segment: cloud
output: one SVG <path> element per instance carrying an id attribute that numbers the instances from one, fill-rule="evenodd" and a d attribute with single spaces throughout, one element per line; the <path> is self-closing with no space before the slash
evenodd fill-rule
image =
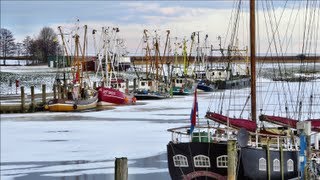
<path id="1" fill-rule="evenodd" d="M 45 16 L 45 23 L 42 22 L 35 25 L 31 22 L 27 25 L 23 25 L 21 20 L 16 22 L 21 23 L 20 28 L 16 28 L 20 24 L 10 24 L 10 27 L 15 28 L 13 32 L 17 34 L 16 39 L 30 35 L 37 34 L 43 26 L 49 26 L 57 31 L 58 26 L 64 27 L 67 32 L 71 32 L 75 26 L 76 18 L 71 17 L 79 17 L 81 25 L 87 24 L 89 28 L 88 33 L 88 37 L 90 40 L 89 48 L 92 54 L 93 44 L 91 30 L 96 29 L 101 30 L 101 26 L 110 27 L 120 27 L 119 36 L 126 40 L 127 46 L 132 56 L 138 52 L 142 53 L 141 41 L 144 29 L 149 29 L 150 33 L 154 30 L 159 30 L 161 40 L 165 41 L 165 32 L 168 28 L 171 31 L 170 36 L 173 40 L 176 36 L 180 41 L 184 38 L 188 39 L 188 47 L 190 47 L 190 34 L 195 31 L 200 31 L 200 39 L 202 42 L 207 33 L 209 36 L 209 43 L 218 48 L 218 36 L 222 36 L 224 48 L 228 46 L 230 40 L 231 28 L 234 24 L 230 19 L 232 10 L 230 1 L 212 1 L 198 2 L 187 1 L 183 2 L 177 1 L 152 1 L 124 2 L 121 1 L 117 3 L 101 2 L 97 4 L 92 3 L 90 6 L 84 3 L 80 6 L 75 6 L 71 12 L 64 14 L 64 10 L 59 14 L 59 18 L 52 20 L 54 16 Z M 300 38 L 303 31 L 303 26 L 305 21 L 303 15 L 305 11 L 296 7 L 291 9 L 287 8 L 283 15 L 279 4 L 278 8 L 268 12 L 262 11 L 261 6 L 257 17 L 259 17 L 259 32 L 257 36 L 260 44 L 258 48 L 265 52 L 271 42 L 283 43 L 283 51 L 292 52 L 300 52 L 299 47 L 302 43 Z M 238 39 L 240 48 L 249 45 L 249 34 L 248 26 L 249 20 L 248 11 L 242 11 L 236 36 Z M 264 17 L 268 17 L 268 13 L 277 18 L 276 20 L 272 19 L 273 27 L 269 25 L 266 27 L 264 23 L 271 20 L 265 20 Z M 319 40 L 314 36 L 310 39 L 315 43 L 319 44 Z M 298 16 L 297 20 L 290 18 L 291 15 Z M 275 26 L 282 15 L 281 23 L 277 26 Z M 314 18 L 314 22 L 319 22 L 319 16 Z M 43 16 L 31 13 L 38 18 Z M 288 48 L 289 43 L 295 46 Z M 272 45 L 273 51 L 275 51 L 275 45 Z M 86 7 L 86 9 L 81 8 Z"/>

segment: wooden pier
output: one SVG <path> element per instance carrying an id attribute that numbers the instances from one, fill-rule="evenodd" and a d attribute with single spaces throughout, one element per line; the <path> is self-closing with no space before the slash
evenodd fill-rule
<path id="1" fill-rule="evenodd" d="M 42 92 L 39 94 L 35 94 L 34 90 L 34 86 L 30 87 L 31 92 L 30 96 L 25 93 L 25 87 L 23 86 L 20 87 L 20 92 L 22 92 L 18 95 L 2 96 L 0 98 L 0 113 L 24 113 L 29 112 L 42 111 L 47 101 L 47 97 L 52 97 L 52 93 L 47 93 L 46 90 L 46 86 L 44 83 L 42 86 Z"/>

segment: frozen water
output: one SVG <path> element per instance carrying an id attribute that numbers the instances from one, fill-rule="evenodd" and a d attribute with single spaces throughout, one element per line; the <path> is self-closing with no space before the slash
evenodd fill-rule
<path id="1" fill-rule="evenodd" d="M 166 165 L 166 145 L 171 139 L 171 134 L 165 130 L 173 127 L 189 125 L 189 118 L 194 96 L 182 96 L 169 99 L 153 101 L 146 101 L 142 104 L 130 106 L 118 106 L 113 109 L 101 111 L 66 113 L 56 113 L 44 112 L 25 114 L 1 114 L 1 179 L 12 179 L 20 177 L 26 178 L 29 174 L 37 174 L 37 177 L 58 177 L 99 174 L 113 174 L 114 157 L 128 157 L 129 169 L 129 175 L 163 173 L 168 177 L 168 171 Z M 306 112 L 300 119 L 319 118 L 320 91 L 319 80 L 301 83 L 292 82 L 288 83 L 274 82 L 266 78 L 259 78 L 257 87 L 258 93 L 258 105 L 264 113 L 280 115 L 285 114 L 283 103 L 287 101 L 291 117 L 298 117 L 295 111 L 296 99 L 302 100 L 302 112 Z M 211 111 L 220 112 L 232 116 L 241 116 L 245 118 L 249 118 L 250 100 L 247 99 L 250 93 L 249 88 L 235 90 L 218 91 L 213 93 L 198 93 L 199 117 L 203 118 L 209 107 Z M 23 70 L 18 67 L 6 67 L 6 71 L 1 68 L 1 72 L 18 72 Z M 314 102 L 315 108 L 310 110 L 310 92 L 313 92 Z M 30 73 L 36 69 L 29 69 L 24 72 L 30 71 Z"/>

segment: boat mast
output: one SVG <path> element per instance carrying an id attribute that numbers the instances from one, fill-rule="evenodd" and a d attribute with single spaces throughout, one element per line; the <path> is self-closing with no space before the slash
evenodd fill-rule
<path id="1" fill-rule="evenodd" d="M 256 54 L 255 43 L 255 0 L 250 0 L 250 49 L 251 57 L 250 55 L 251 69 L 251 109 L 252 121 L 256 122 L 257 121 L 256 116 L 256 73 L 255 58 Z"/>

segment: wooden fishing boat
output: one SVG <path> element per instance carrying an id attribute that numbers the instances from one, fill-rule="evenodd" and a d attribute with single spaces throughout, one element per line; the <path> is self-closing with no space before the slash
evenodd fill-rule
<path id="1" fill-rule="evenodd" d="M 123 87 L 125 83 L 123 79 L 119 77 L 118 73 L 119 69 L 115 70 L 115 64 L 119 64 L 120 59 L 118 58 L 121 56 L 116 48 L 118 47 L 117 34 L 119 32 L 119 28 L 111 28 L 106 30 L 102 27 L 102 37 L 103 41 L 102 48 L 99 50 L 103 49 L 103 54 L 98 54 L 98 60 L 99 62 L 96 75 L 101 71 L 101 80 L 100 85 L 95 89 L 98 91 L 98 95 L 99 105 L 131 105 L 136 103 L 136 99 L 132 94 L 131 96 L 127 90 L 127 92 L 123 91 Z M 113 37 L 107 37 L 107 34 L 113 34 Z M 113 32 L 105 32 L 109 30 Z M 94 34 L 96 34 L 96 30 Z M 103 66 L 104 63 L 104 68 Z"/>
<path id="2" fill-rule="evenodd" d="M 80 111 L 87 110 L 91 109 L 96 108 L 98 100 L 97 92 L 92 92 L 95 93 L 91 98 L 87 99 L 76 100 L 60 99 L 54 99 L 49 101 L 46 108 L 50 111 L 53 112 L 63 112 Z"/>
<path id="3" fill-rule="evenodd" d="M 134 95 L 137 100 L 142 100 L 153 99 L 155 100 L 160 99 L 169 98 L 170 96 L 168 89 L 168 83 L 164 83 L 164 75 L 162 74 L 163 70 L 162 64 L 160 62 L 161 59 L 159 47 L 159 38 L 156 32 L 155 37 L 155 39 L 154 37 L 155 42 L 153 42 L 154 56 L 151 56 L 151 49 L 149 45 L 149 37 L 148 30 L 144 30 L 144 36 L 143 36 L 145 44 L 145 53 L 146 51 L 145 60 L 145 74 L 141 75 L 136 71 L 137 78 L 138 84 L 134 91 Z M 168 40 L 169 38 L 170 31 L 168 29 L 167 33 L 165 49 L 166 49 Z M 154 58 L 154 61 L 151 60 L 151 58 Z M 166 52 L 166 50 L 163 51 Z"/>
<path id="4" fill-rule="evenodd" d="M 84 29 L 84 42 L 82 51 L 82 55 L 80 57 L 80 38 L 78 34 L 76 34 L 72 37 L 75 39 L 75 53 L 73 57 L 72 66 L 70 72 L 63 72 L 63 78 L 60 78 L 57 74 L 54 84 L 54 91 L 55 97 L 47 102 L 44 109 L 54 112 L 62 112 L 79 111 L 88 110 L 96 107 L 98 99 L 97 91 L 92 88 L 90 84 L 89 76 L 84 75 L 85 64 L 84 62 L 86 49 L 86 39 L 87 27 L 85 24 Z M 59 29 L 66 55 L 65 58 L 70 58 L 66 46 L 63 33 L 60 26 L 57 28 Z M 67 60 L 71 63 L 71 58 Z M 70 77 L 72 78 L 67 78 L 67 76 Z"/>
<path id="5" fill-rule="evenodd" d="M 191 125 L 183 127 L 168 129 L 168 131 L 172 133 L 171 140 L 167 145 L 168 165 L 170 175 L 172 180 L 211 179 L 248 179 L 252 180 L 259 179 L 294 179 L 299 177 L 299 174 L 305 172 L 300 167 L 305 165 L 302 159 L 299 159 L 299 147 L 297 143 L 299 138 L 291 131 L 290 136 L 285 134 L 281 135 L 277 133 L 272 134 L 263 132 L 264 127 L 258 127 L 257 122 L 256 87 L 255 34 L 255 0 L 250 0 L 250 23 L 251 61 L 250 78 L 251 90 L 250 94 L 251 100 L 251 109 L 248 113 L 252 117 L 247 119 L 232 117 L 223 114 L 221 109 L 216 113 L 208 110 L 205 117 L 216 122 L 212 125 L 209 121 L 201 124 L 197 116 L 198 104 L 196 94 L 195 95 L 190 117 Z M 229 142 L 234 142 L 238 144 L 229 149 Z M 233 148 L 237 151 L 232 157 L 229 153 Z M 233 161 L 229 158 L 237 157 L 237 160 Z M 234 174 L 227 174 L 233 172 L 231 169 L 235 170 Z M 304 148 L 300 151 L 304 154 Z"/>

